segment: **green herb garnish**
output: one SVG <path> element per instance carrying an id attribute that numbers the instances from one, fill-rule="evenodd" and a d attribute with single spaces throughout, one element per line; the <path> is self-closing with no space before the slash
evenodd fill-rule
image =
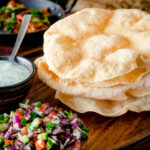
<path id="1" fill-rule="evenodd" d="M 39 16 L 43 14 L 41 9 L 30 9 L 30 12 L 32 16 Z"/>
<path id="2" fill-rule="evenodd" d="M 0 121 L 4 121 L 4 115 L 2 113 L 0 116 Z"/>
<path id="3" fill-rule="evenodd" d="M 25 119 L 22 119 L 21 121 L 21 125 L 24 126 L 26 126 L 27 122 Z"/>
<path id="4" fill-rule="evenodd" d="M 31 21 L 33 23 L 37 23 L 42 22 L 41 19 L 40 19 L 36 17 L 32 18 Z"/>
<path id="5" fill-rule="evenodd" d="M 48 17 L 44 17 L 43 22 L 47 23 L 51 23 L 50 22 Z"/>

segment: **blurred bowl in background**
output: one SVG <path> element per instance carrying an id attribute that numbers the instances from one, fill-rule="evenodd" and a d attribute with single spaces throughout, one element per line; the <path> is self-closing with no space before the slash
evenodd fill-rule
<path id="1" fill-rule="evenodd" d="M 21 3 L 25 5 L 28 8 L 36 9 L 49 8 L 50 12 L 52 13 L 52 17 L 50 19 L 51 24 L 52 24 L 61 19 L 64 18 L 66 13 L 69 13 L 77 1 L 78 0 L 74 0 L 70 7 L 65 10 L 59 5 L 53 2 L 45 0 L 16 0 L 17 3 Z M 38 43 L 43 42 L 43 35 L 45 31 L 46 30 L 42 30 L 38 31 L 29 33 L 26 33 L 25 37 L 22 44 L 25 45 L 33 45 L 34 43 Z M 16 39 L 17 35 L 16 33 L 0 33 L 0 44 L 13 45 Z M 0 1 L 0 7 L 1 7 L 7 4 L 9 0 L 4 0 Z"/>
<path id="2" fill-rule="evenodd" d="M 27 59 L 23 57 L 17 56 L 15 60 L 15 62 L 20 64 L 26 67 L 28 70 L 30 74 L 29 77 L 24 80 L 23 81 L 16 84 L 11 85 L 7 86 L 4 86 L 0 87 L 0 111 L 7 110 L 13 108 L 13 109 L 18 106 L 18 103 L 22 101 L 26 96 L 28 94 L 29 90 L 31 87 L 35 71 L 33 63 Z M 0 55 L 0 60 L 8 61 L 10 55 Z"/>

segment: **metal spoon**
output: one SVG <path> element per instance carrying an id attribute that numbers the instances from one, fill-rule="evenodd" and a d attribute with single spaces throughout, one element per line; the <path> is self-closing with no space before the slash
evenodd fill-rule
<path id="1" fill-rule="evenodd" d="M 23 21 L 22 22 L 21 27 L 18 34 L 14 47 L 11 55 L 9 59 L 9 62 L 12 63 L 13 62 L 16 55 L 19 49 L 21 44 L 24 37 L 29 24 L 31 17 L 31 15 L 24 15 Z"/>

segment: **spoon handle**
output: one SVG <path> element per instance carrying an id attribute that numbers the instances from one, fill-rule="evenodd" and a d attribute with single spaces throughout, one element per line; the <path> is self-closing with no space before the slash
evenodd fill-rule
<path id="1" fill-rule="evenodd" d="M 13 62 L 16 55 L 19 49 L 21 44 L 24 37 L 29 24 L 31 17 L 31 15 L 24 15 L 24 16 L 21 27 L 18 34 L 15 44 L 14 48 L 13 49 L 12 53 L 9 59 L 10 62 L 12 63 Z"/>

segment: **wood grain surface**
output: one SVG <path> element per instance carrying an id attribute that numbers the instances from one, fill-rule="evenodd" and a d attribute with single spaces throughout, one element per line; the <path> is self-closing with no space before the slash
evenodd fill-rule
<path id="1" fill-rule="evenodd" d="M 150 112 L 137 113 L 129 112 L 126 114 L 122 116 L 113 118 L 108 117 L 104 117 L 95 113 L 90 112 L 83 114 L 79 114 L 79 117 L 83 120 L 90 131 L 88 140 L 82 143 L 81 150 L 111 150 L 119 147 L 123 145 L 134 141 L 141 137 L 150 132 Z M 56 106 L 61 107 L 64 109 L 69 109 L 69 108 L 54 98 L 55 92 L 56 91 L 52 89 L 47 86 L 40 81 L 39 80 L 36 73 L 35 75 L 33 84 L 31 89 L 28 95 L 27 94 L 27 98 L 31 99 L 32 102 L 38 101 L 47 102 L 52 106 Z M 43 54 L 42 47 L 43 46 L 37 46 L 39 47 L 27 49 L 23 51 L 23 50 L 19 52 L 19 55 L 28 58 L 32 61 L 36 60 L 35 59 Z M 80 4 L 84 4 L 84 8 L 85 6 L 89 5 L 93 7 L 98 5 L 99 4 L 98 0 L 79 0 L 79 2 L 76 7 L 80 5 Z M 90 3 L 85 3 L 88 2 Z M 141 148 L 142 150 L 142 145 Z"/>
<path id="2" fill-rule="evenodd" d="M 84 114 L 79 114 L 79 116 L 85 123 L 89 129 L 90 131 L 88 140 L 82 144 L 81 150 L 111 150 L 119 147 L 134 141 L 142 137 L 150 132 L 150 112 L 137 113 L 129 112 L 126 114 L 122 116 L 113 118 L 109 117 L 104 117 L 95 113 L 89 112 Z M 61 107 L 64 109 L 69 109 L 69 108 L 54 98 L 55 92 L 56 91 L 52 89 L 47 86 L 40 81 L 39 80 L 36 73 L 34 78 L 34 82 L 30 91 L 26 98 L 28 98 L 32 100 L 32 102 L 38 101 L 47 102 L 52 106 L 56 106 Z M 18 55 L 26 57 L 33 61 L 39 56 L 40 56 L 44 53 L 43 52 L 41 48 L 37 49 L 39 50 L 35 51 L 28 50 L 27 53 L 23 52 L 22 52 Z"/>

